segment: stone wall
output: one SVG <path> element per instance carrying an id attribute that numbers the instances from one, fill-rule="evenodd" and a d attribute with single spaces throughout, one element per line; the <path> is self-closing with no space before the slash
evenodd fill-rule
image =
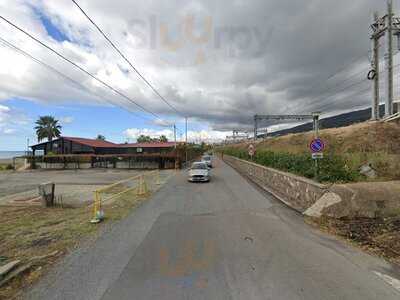
<path id="1" fill-rule="evenodd" d="M 247 177 L 264 189 L 268 191 L 287 205 L 308 216 L 315 217 L 319 217 L 324 216 L 336 218 L 351 217 L 361 217 L 370 218 L 400 215 L 400 181 L 382 182 L 365 182 L 346 184 L 341 184 L 323 185 L 299 176 L 269 168 L 233 157 L 224 155 L 224 161 L 230 165 L 240 173 Z"/>
<path id="2" fill-rule="evenodd" d="M 242 174 L 249 178 L 263 188 L 291 207 L 301 212 L 303 212 L 313 205 L 327 192 L 328 188 L 327 186 L 317 183 L 311 180 L 288 173 L 283 172 L 246 161 L 230 156 L 224 155 L 224 161 Z"/>

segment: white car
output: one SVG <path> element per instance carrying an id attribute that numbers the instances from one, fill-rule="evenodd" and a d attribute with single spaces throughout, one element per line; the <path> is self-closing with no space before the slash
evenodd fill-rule
<path id="1" fill-rule="evenodd" d="M 193 182 L 209 182 L 210 180 L 210 170 L 206 163 L 204 162 L 194 162 L 189 170 L 189 174 L 188 181 Z"/>
<path id="2" fill-rule="evenodd" d="M 211 156 L 207 155 L 204 155 L 202 158 L 202 162 L 206 163 L 209 168 L 210 168 L 214 167 L 212 165 L 212 160 Z"/>

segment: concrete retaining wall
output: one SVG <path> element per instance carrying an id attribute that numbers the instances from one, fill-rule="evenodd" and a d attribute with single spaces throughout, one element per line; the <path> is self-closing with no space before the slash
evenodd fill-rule
<path id="1" fill-rule="evenodd" d="M 269 168 L 233 157 L 224 155 L 224 161 L 244 175 L 248 177 L 266 190 L 271 193 L 291 207 L 301 212 L 303 212 L 313 205 L 316 201 L 322 197 L 327 190 L 327 186 L 315 182 L 311 180 Z"/>
<path id="2" fill-rule="evenodd" d="M 326 216 L 338 218 L 345 217 L 365 217 L 369 218 L 393 216 L 400 215 L 400 182 L 393 181 L 391 182 L 365 182 L 346 184 L 333 185 L 325 195 L 313 206 L 308 209 L 305 214 L 315 217 Z"/>
<path id="3" fill-rule="evenodd" d="M 365 217 L 370 218 L 400 215 L 400 182 L 396 181 L 392 182 L 366 182 L 347 184 L 335 184 L 329 186 L 317 183 L 311 180 L 288 173 L 283 172 L 233 157 L 224 155 L 224 161 L 285 203 L 289 206 L 306 215 L 314 217 L 326 216 L 335 218 L 352 217 Z"/>

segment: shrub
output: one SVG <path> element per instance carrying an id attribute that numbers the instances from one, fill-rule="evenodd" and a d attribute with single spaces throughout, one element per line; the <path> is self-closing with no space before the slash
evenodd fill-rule
<path id="1" fill-rule="evenodd" d="M 281 152 L 263 151 L 261 150 L 256 153 L 253 160 L 255 163 L 283 171 L 292 173 L 309 178 L 314 178 L 315 174 L 315 163 L 310 154 L 306 153 L 302 154 L 294 154 Z M 318 180 L 324 182 L 349 182 L 356 181 L 360 176 L 357 171 L 353 170 L 347 166 L 345 161 L 340 157 L 332 155 L 328 155 L 324 159 L 319 161 L 320 170 Z M 251 160 L 246 150 L 235 148 L 223 148 L 224 153 L 245 160 Z"/>

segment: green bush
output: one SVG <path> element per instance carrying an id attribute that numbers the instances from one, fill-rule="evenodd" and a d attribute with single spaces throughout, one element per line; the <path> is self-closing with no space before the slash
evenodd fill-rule
<path id="1" fill-rule="evenodd" d="M 296 174 L 304 177 L 311 178 L 315 178 L 315 163 L 310 154 L 306 153 L 302 154 L 280 153 L 269 151 L 258 151 L 252 160 L 258 164 L 279 170 Z M 318 180 L 324 182 L 352 182 L 358 180 L 360 176 L 357 171 L 350 169 L 342 158 L 332 155 L 328 155 L 319 161 L 320 170 L 319 173 Z M 229 155 L 246 160 L 251 160 L 246 150 L 234 148 L 225 148 L 223 150 L 224 154 Z"/>

